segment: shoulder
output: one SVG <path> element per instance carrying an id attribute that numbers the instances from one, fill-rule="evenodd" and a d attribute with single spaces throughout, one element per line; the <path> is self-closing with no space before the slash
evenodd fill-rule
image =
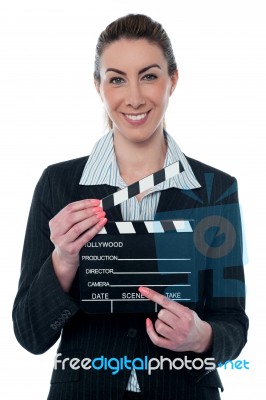
<path id="1" fill-rule="evenodd" d="M 57 184 L 65 184 L 71 182 L 76 185 L 80 180 L 82 173 L 88 159 L 88 156 L 78 158 L 60 162 L 47 166 L 43 174 L 48 180 L 52 185 Z"/>
<path id="2" fill-rule="evenodd" d="M 228 173 L 206 164 L 202 162 L 186 156 L 188 162 L 196 178 L 202 187 L 198 189 L 198 196 L 205 199 L 209 205 L 211 201 L 214 201 L 214 204 L 219 204 L 222 202 L 226 202 L 231 203 L 238 202 L 238 184 L 236 178 Z"/>
<path id="3" fill-rule="evenodd" d="M 82 173 L 88 159 L 88 156 L 78 158 L 60 162 L 47 166 L 43 172 L 41 177 L 38 183 L 38 185 L 42 187 L 47 186 L 52 190 L 57 190 L 68 189 L 72 188 L 74 190 L 79 183 Z"/>
<path id="4" fill-rule="evenodd" d="M 196 177 L 199 181 L 202 181 L 202 179 L 206 178 L 206 174 L 208 174 L 212 175 L 215 180 L 224 181 L 225 183 L 229 183 L 237 180 L 234 177 L 228 173 L 211 166 L 200 161 L 187 156 L 185 156 L 192 170 Z"/>
<path id="5" fill-rule="evenodd" d="M 65 161 L 62 161 L 48 166 L 46 169 L 49 174 L 69 174 L 77 173 L 79 170 L 81 174 L 89 157 L 90 156 L 84 156 L 82 157 Z"/>
<path id="6" fill-rule="evenodd" d="M 88 159 L 88 156 L 87 156 L 60 162 L 47 166 L 43 172 L 36 186 L 34 193 L 34 201 L 40 203 L 46 202 L 52 209 L 53 216 L 68 203 L 79 200 L 79 183 L 83 170 Z"/>

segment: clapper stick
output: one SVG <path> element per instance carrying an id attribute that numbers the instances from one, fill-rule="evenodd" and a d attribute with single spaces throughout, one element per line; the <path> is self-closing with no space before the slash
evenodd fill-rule
<path id="1" fill-rule="evenodd" d="M 177 232 L 193 232 L 189 221 L 179 220 L 172 220 L 150 221 L 152 220 L 145 221 L 141 221 L 120 221 L 119 222 L 109 221 L 102 229 L 98 234 L 104 235 L 105 234 L 115 235 L 124 234 L 145 234 L 154 233 Z"/>
<path id="2" fill-rule="evenodd" d="M 154 173 L 149 175 L 138 181 L 102 199 L 99 206 L 105 211 L 145 191 L 150 189 L 159 184 L 184 171 L 183 167 L 180 161 L 176 161 L 168 166 Z"/>

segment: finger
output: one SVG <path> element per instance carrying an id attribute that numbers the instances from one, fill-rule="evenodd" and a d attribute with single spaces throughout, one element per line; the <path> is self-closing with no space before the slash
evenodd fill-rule
<path id="1" fill-rule="evenodd" d="M 162 347 L 167 349 L 171 349 L 171 343 L 168 339 L 158 335 L 156 331 L 154 329 L 152 322 L 148 317 L 146 320 L 146 331 L 149 337 L 153 343 L 157 346 Z"/>
<path id="2" fill-rule="evenodd" d="M 78 237 L 82 235 L 89 230 L 93 233 L 93 238 L 99 231 L 100 230 L 96 228 L 97 232 L 95 234 L 93 228 L 96 225 L 105 217 L 106 213 L 103 211 L 86 219 L 85 219 L 71 227 L 67 233 L 65 235 L 65 241 L 69 243 L 70 242 L 74 242 Z"/>
<path id="3" fill-rule="evenodd" d="M 157 316 L 159 321 L 173 328 L 173 327 L 177 327 L 182 323 L 182 319 L 171 311 L 168 310 L 164 308 L 162 308 L 159 312 Z"/>
<path id="4" fill-rule="evenodd" d="M 76 238 L 75 245 L 77 246 L 78 250 L 79 252 L 83 246 L 88 242 L 94 238 L 100 231 L 107 222 L 107 218 L 102 218 L 98 223 L 94 225 L 77 239 Z"/>
<path id="5" fill-rule="evenodd" d="M 70 203 L 63 208 L 58 214 L 70 213 L 80 211 L 86 209 L 90 207 L 96 207 L 100 205 L 100 200 L 98 199 L 83 199 L 85 200 L 81 200 L 74 202 Z"/>
<path id="6" fill-rule="evenodd" d="M 96 199 L 83 199 L 85 200 L 81 200 L 67 204 L 64 208 L 59 211 L 52 220 L 54 219 L 66 217 L 66 215 L 74 213 L 78 211 L 84 210 L 91 207 L 98 207 L 100 203 L 100 200 Z"/>
<path id="7" fill-rule="evenodd" d="M 155 331 L 161 336 L 167 339 L 170 339 L 173 335 L 173 327 L 165 323 L 159 319 L 158 318 L 155 322 Z"/>
<path id="8" fill-rule="evenodd" d="M 174 313 L 175 315 L 180 316 L 184 313 L 186 313 L 189 309 L 181 304 L 174 301 L 165 296 L 164 296 L 153 290 L 149 288 L 141 286 L 138 290 L 142 295 L 158 304 L 164 308 Z"/>
<path id="9" fill-rule="evenodd" d="M 103 211 L 101 207 L 93 206 L 93 200 L 89 200 L 84 203 L 83 201 L 83 206 L 81 204 L 77 205 L 81 202 L 72 203 L 67 206 L 58 213 L 49 223 L 50 229 L 53 235 L 54 236 L 58 236 L 63 235 L 68 232 L 70 228 L 79 222 L 84 220 Z M 76 207 L 82 207 L 86 204 L 88 204 L 88 208 L 83 208 L 80 210 Z"/>
<path id="10" fill-rule="evenodd" d="M 82 233 L 91 226 L 97 223 L 100 218 L 104 217 L 106 213 L 99 207 L 90 207 L 90 208 L 80 211 L 75 212 L 68 215 L 61 221 L 60 227 L 61 231 L 60 234 L 65 234 L 73 229 L 74 233 L 76 230 L 78 234 Z"/>

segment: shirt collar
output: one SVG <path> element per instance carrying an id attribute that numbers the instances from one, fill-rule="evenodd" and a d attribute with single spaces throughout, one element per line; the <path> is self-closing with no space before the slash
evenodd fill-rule
<path id="1" fill-rule="evenodd" d="M 113 143 L 113 134 L 111 130 L 110 132 L 103 136 L 94 146 L 83 171 L 79 184 L 82 185 L 101 185 L 106 184 L 112 186 L 121 188 L 126 186 L 120 175 L 115 155 Z M 170 165 L 176 161 L 180 161 L 184 170 L 179 174 L 156 186 L 152 191 L 163 190 L 174 187 L 187 190 L 201 187 L 194 174 L 186 158 L 173 138 L 166 132 L 164 132 L 168 146 L 164 166 Z"/>

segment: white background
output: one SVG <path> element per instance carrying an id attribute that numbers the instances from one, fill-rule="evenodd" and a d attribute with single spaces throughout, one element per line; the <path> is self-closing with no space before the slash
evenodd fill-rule
<path id="1" fill-rule="evenodd" d="M 266 34 L 263 1 L 166 0 L 162 1 L 88 0 L 0 0 L 0 59 L 1 205 L 1 303 L 0 354 L 1 376 L 0 397 L 5 400 L 14 399 L 41 400 L 47 397 L 56 346 L 43 355 L 35 356 L 28 353 L 17 343 L 13 333 L 11 311 L 20 271 L 20 258 L 28 212 L 34 187 L 44 168 L 52 163 L 89 154 L 94 143 L 101 137 L 104 128 L 102 106 L 95 91 L 92 76 L 96 38 L 109 22 L 129 12 L 146 13 L 163 24 L 171 39 L 179 67 L 180 79 L 167 113 L 167 128 L 186 154 L 229 173 L 238 178 L 240 200 L 243 211 L 249 261 L 246 267 L 247 289 L 247 312 L 250 317 L 249 341 L 238 359 L 249 361 L 250 370 L 220 371 L 226 389 L 221 399 L 250 399 L 254 391 L 263 393 L 265 347 L 262 323 L 264 319 L 265 238 L 264 229 L 265 204 L 264 158 L 266 71 L 265 40 Z"/>

